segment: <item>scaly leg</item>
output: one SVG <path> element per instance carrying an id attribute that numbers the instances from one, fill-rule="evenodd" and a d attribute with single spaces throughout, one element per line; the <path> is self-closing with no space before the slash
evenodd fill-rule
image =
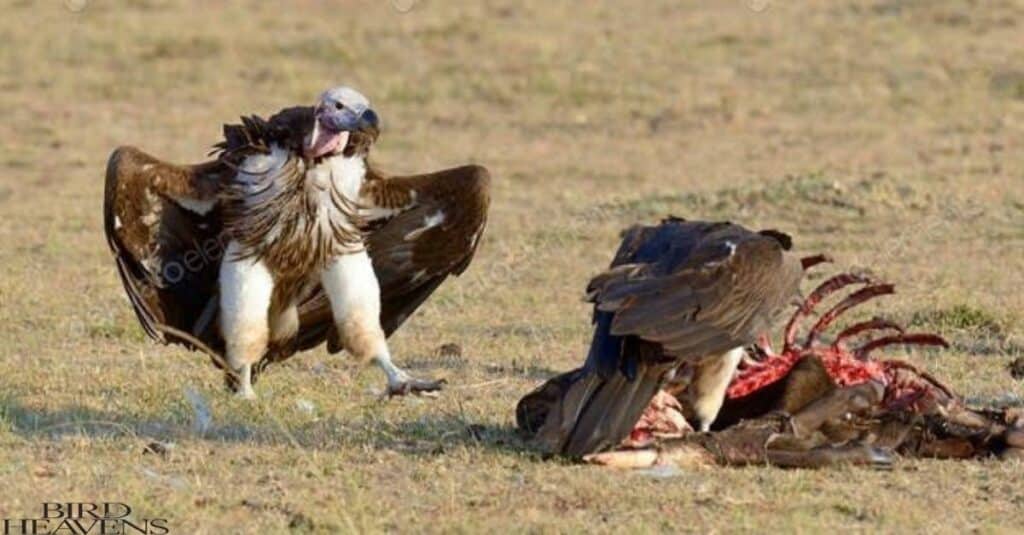
<path id="1" fill-rule="evenodd" d="M 371 260 L 365 251 L 340 256 L 331 261 L 323 273 L 322 284 L 331 304 L 332 313 L 344 348 L 360 360 L 371 360 L 380 367 L 387 377 L 387 395 L 397 395 L 440 390 L 444 381 L 419 380 L 412 377 L 392 362 L 385 335 L 380 323 L 380 291 Z"/>
<path id="2" fill-rule="evenodd" d="M 270 272 L 262 262 L 250 259 L 234 260 L 239 245 L 233 241 L 227 249 L 220 271 L 220 325 L 226 344 L 227 361 L 237 376 L 237 394 L 244 399 L 252 399 L 256 397 L 251 383 L 252 365 L 259 361 L 266 351 L 269 336 L 268 315 L 274 284 Z"/>

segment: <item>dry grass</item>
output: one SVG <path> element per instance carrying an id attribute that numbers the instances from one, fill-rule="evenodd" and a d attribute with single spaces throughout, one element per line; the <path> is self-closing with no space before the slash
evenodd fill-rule
<path id="1" fill-rule="evenodd" d="M 513 405 L 534 383 L 581 361 L 588 334 L 588 310 L 578 299 L 586 280 L 609 260 L 621 227 L 670 212 L 687 217 L 718 217 L 791 231 L 804 251 L 831 251 L 843 265 L 867 267 L 897 283 L 901 294 L 883 304 L 888 314 L 945 332 L 958 343 L 952 351 L 909 355 L 972 396 L 1024 395 L 1003 367 L 1024 345 L 1024 48 L 1024 5 L 1017 1 L 935 3 L 911 0 L 776 2 L 685 2 L 603 3 L 586 8 L 535 0 L 456 3 L 396 1 L 408 14 L 384 2 L 300 2 L 301 10 L 267 2 L 89 1 L 80 13 L 55 2 L 8 1 L 0 26 L 0 88 L 5 102 L 0 159 L 0 468 L 0 517 L 35 515 L 42 500 L 108 500 L 130 502 L 141 515 L 167 516 L 176 532 L 379 531 L 747 531 L 851 528 L 860 531 L 1010 532 L 1024 524 L 1022 465 L 996 462 L 903 462 L 890 474 L 862 470 L 786 471 L 764 468 L 707 470 L 661 479 L 542 460 L 522 448 L 511 429 Z M 386 127 L 375 158 L 393 172 L 420 171 L 472 161 L 487 165 L 495 176 L 492 224 L 476 262 L 464 277 L 447 285 L 392 341 L 399 360 L 452 383 L 440 399 L 378 402 L 369 390 L 382 382 L 378 374 L 317 350 L 273 371 L 257 386 L 262 399 L 252 406 L 227 397 L 206 358 L 145 342 L 121 290 L 100 229 L 102 168 L 112 147 L 131 142 L 173 160 L 197 160 L 233 117 L 308 101 L 325 87 L 344 80 L 368 92 Z M 203 433 L 194 428 L 189 389 L 208 401 L 213 421 Z M 432 349 L 447 341 L 466 347 L 464 360 L 431 357 Z M 168 457 L 141 454 L 152 439 L 176 443 Z"/>

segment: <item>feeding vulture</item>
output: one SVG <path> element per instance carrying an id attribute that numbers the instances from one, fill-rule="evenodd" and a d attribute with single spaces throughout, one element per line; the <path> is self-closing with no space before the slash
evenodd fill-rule
<path id="1" fill-rule="evenodd" d="M 255 115 L 224 127 L 224 139 L 215 146 L 216 159 L 193 166 L 165 162 L 133 147 L 120 147 L 110 156 L 106 176 L 104 212 L 105 231 L 129 298 L 146 333 L 157 341 L 203 350 L 225 371 L 228 386 L 250 399 L 254 377 L 268 365 L 326 341 L 332 354 L 344 348 L 359 359 L 373 360 L 387 375 L 387 392 L 397 394 L 438 389 L 441 382 L 415 379 L 393 363 L 386 340 L 449 275 L 461 274 L 470 263 L 484 229 L 489 201 L 487 169 L 472 165 L 421 175 L 387 177 L 366 160 L 379 132 L 378 117 L 363 94 L 344 86 L 326 90 L 314 106 L 289 107 L 265 120 Z"/>
<path id="2" fill-rule="evenodd" d="M 729 222 L 690 222 L 671 217 L 654 226 L 635 226 L 627 231 L 609 269 L 593 278 L 587 287 L 587 299 L 594 303 L 594 336 L 584 366 L 522 401 L 516 411 L 519 422 L 539 422 L 534 437 L 546 451 L 578 457 L 617 446 L 627 436 L 657 392 L 685 364 L 695 370 L 688 391 L 699 429 L 708 430 L 722 406 L 727 386 L 747 346 L 770 328 L 777 313 L 799 295 L 799 284 L 804 270 L 800 259 L 789 252 L 792 239 L 777 231 L 754 232 Z M 545 414 L 528 414 L 536 409 Z"/>

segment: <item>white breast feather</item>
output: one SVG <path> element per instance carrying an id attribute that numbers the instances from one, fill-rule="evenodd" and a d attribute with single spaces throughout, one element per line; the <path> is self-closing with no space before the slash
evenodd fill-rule
<path id="1" fill-rule="evenodd" d="M 361 157 L 348 158 L 337 156 L 323 160 L 307 169 L 302 161 L 298 162 L 302 176 L 297 183 L 293 174 L 279 172 L 292 156 L 286 149 L 274 144 L 270 153 L 250 156 L 243 161 L 235 181 L 241 191 L 244 204 L 253 209 L 269 205 L 282 196 L 296 200 L 282 210 L 272 227 L 267 230 L 261 241 L 267 245 L 292 243 L 297 240 L 331 244 L 331 255 L 346 254 L 363 249 L 363 245 L 358 238 L 360 233 L 352 215 L 358 212 L 357 201 L 366 171 L 365 163 Z"/>
<path id="2" fill-rule="evenodd" d="M 317 218 L 315 222 L 317 232 L 332 233 L 332 227 L 343 228 L 355 233 L 357 228 L 347 212 L 339 210 L 331 196 L 341 196 L 354 206 L 358 199 L 366 171 L 365 161 L 360 157 L 348 158 L 337 156 L 328 159 L 310 169 L 307 173 L 307 177 L 316 187 L 308 188 L 308 193 L 315 196 L 314 202 L 317 206 Z"/>

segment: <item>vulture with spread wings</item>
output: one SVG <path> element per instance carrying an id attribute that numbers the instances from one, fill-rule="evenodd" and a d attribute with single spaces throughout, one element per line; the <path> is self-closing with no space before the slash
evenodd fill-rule
<path id="1" fill-rule="evenodd" d="M 194 165 L 170 164 L 133 147 L 119 147 L 110 157 L 106 177 L 104 216 L 106 234 L 125 288 L 144 330 L 155 340 L 205 351 L 224 372 L 229 386 L 248 398 L 253 395 L 251 384 L 266 366 L 326 341 L 330 353 L 343 349 L 379 365 L 387 375 L 389 394 L 438 389 L 440 382 L 414 379 L 392 363 L 385 340 L 450 276 L 463 273 L 473 256 L 487 220 L 489 176 L 485 168 L 472 165 L 414 176 L 386 176 L 365 160 L 378 135 L 378 120 L 367 99 L 349 87 L 328 89 L 314 106 L 290 107 L 269 118 L 245 117 L 240 124 L 225 125 L 216 160 Z"/>
<path id="2" fill-rule="evenodd" d="M 517 421 L 547 451 L 577 457 L 615 447 L 628 435 L 656 393 L 683 366 L 688 364 L 693 374 L 687 392 L 701 430 L 708 430 L 721 408 L 727 386 L 743 354 L 743 347 L 768 330 L 778 312 L 797 297 L 803 272 L 801 260 L 789 252 L 791 238 L 776 231 L 755 232 L 730 223 L 689 222 L 672 217 L 655 226 L 636 226 L 627 231 L 610 268 L 592 279 L 587 290 L 587 298 L 594 303 L 594 336 L 584 367 L 555 378 L 524 398 L 517 408 Z"/>

